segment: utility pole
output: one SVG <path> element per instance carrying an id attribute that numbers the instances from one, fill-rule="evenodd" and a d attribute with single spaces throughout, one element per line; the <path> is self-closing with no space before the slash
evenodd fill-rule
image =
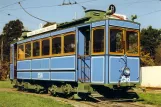
<path id="1" fill-rule="evenodd" d="M 75 16 L 74 18 L 76 21 L 77 17 L 77 12 L 75 12 Z"/>

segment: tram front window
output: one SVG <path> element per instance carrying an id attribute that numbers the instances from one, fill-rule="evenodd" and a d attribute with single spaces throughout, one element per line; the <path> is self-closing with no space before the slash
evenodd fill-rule
<path id="1" fill-rule="evenodd" d="M 123 30 L 119 29 L 110 29 L 110 52 L 121 53 L 123 53 L 123 47 L 122 49 L 123 45 Z"/>
<path id="2" fill-rule="evenodd" d="M 138 54 L 138 32 L 136 31 L 126 31 L 126 52 L 130 54 Z"/>

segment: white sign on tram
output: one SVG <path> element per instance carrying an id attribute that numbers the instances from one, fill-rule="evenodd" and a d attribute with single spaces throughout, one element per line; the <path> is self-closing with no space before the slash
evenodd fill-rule
<path id="1" fill-rule="evenodd" d="M 39 34 L 53 30 L 57 29 L 57 24 L 56 24 L 43 28 L 36 30 L 35 30 L 31 32 L 27 33 L 27 37 L 28 37 Z"/>

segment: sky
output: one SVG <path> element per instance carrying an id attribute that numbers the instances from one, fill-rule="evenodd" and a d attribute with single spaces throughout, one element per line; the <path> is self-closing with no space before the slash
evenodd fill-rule
<path id="1" fill-rule="evenodd" d="M 0 0 L 0 32 L 2 32 L 3 28 L 7 22 L 8 23 L 10 20 L 14 20 L 18 19 L 22 21 L 26 29 L 32 30 L 39 29 L 41 24 L 44 24 L 45 22 L 36 19 L 30 16 L 26 13 L 22 9 L 17 2 L 21 1 L 22 6 L 31 14 L 44 20 L 51 22 L 55 22 L 59 23 L 73 20 L 76 14 L 77 18 L 85 17 L 84 16 L 85 14 L 83 9 L 82 9 L 81 5 L 86 7 L 88 11 L 88 9 L 97 9 L 106 11 L 108 8 L 110 4 L 114 4 L 116 7 L 116 13 L 126 15 L 129 19 L 131 15 L 136 14 L 138 17 L 138 19 L 134 21 L 141 23 L 141 28 L 144 28 L 150 25 L 151 25 L 155 28 L 157 28 L 161 29 L 161 0 L 65 0 L 65 2 L 71 1 L 72 2 L 76 1 L 81 4 L 77 5 L 56 6 L 63 3 L 63 0 Z M 85 1 L 90 1 L 88 2 Z"/>

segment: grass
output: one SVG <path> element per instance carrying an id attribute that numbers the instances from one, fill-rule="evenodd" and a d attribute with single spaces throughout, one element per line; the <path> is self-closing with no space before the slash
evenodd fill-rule
<path id="1" fill-rule="evenodd" d="M 16 92 L 8 92 L 0 91 L 0 107 L 72 107 L 71 105 L 59 102 L 54 100 L 55 99 L 41 97 L 39 96 L 24 94 Z M 10 84 L 12 83 L 8 80 L 6 81 L 0 81 L 0 88 L 13 88 L 13 84 Z"/>
<path id="2" fill-rule="evenodd" d="M 138 94 L 141 100 L 142 98 L 144 100 L 143 103 L 146 104 L 156 105 L 161 106 L 161 93 L 145 93 L 141 92 L 143 93 L 139 92 Z"/>
<path id="3" fill-rule="evenodd" d="M 71 107 L 70 105 L 66 105 L 55 101 L 52 99 L 48 98 L 44 98 L 32 95 L 27 95 L 18 93 L 4 92 L 0 92 L 0 107 L 22 107 L 20 106 L 27 107 L 60 107 L 58 106 L 63 107 Z M 140 98 L 144 100 L 142 103 L 147 104 L 156 105 L 161 106 L 161 93 L 154 93 L 150 92 L 150 93 L 137 92 Z M 13 86 L 9 80 L 5 81 L 0 81 L 0 88 L 12 88 Z"/>
<path id="4" fill-rule="evenodd" d="M 10 80 L 5 80 L 7 81 L 0 81 L 0 88 L 13 88 L 13 84 L 11 84 Z"/>
<path id="5" fill-rule="evenodd" d="M 63 103 L 65 104 L 56 101 L 50 98 L 45 98 L 37 96 L 25 94 L 20 93 L 4 92 L 0 92 L 0 107 L 72 107 L 71 105 L 67 104 Z"/>

